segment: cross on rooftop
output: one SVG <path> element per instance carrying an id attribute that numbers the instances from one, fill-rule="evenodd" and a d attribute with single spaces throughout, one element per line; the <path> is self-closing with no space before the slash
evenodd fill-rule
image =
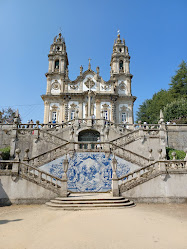
<path id="1" fill-rule="evenodd" d="M 91 69 L 91 62 L 90 64 L 91 58 L 87 59 L 89 60 L 89 63 L 88 68 Z"/>

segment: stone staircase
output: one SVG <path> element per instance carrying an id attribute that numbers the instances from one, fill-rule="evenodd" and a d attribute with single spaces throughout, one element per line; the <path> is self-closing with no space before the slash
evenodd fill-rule
<path id="1" fill-rule="evenodd" d="M 91 209 L 112 208 L 117 208 L 134 207 L 135 205 L 133 201 L 129 201 L 129 200 L 123 197 L 112 197 L 110 193 L 105 194 L 101 193 L 94 193 L 96 194 L 90 193 L 86 193 L 88 194 L 72 194 L 68 197 L 64 198 L 59 197 L 46 203 L 47 206 L 51 208 L 67 210 L 84 210 Z"/>

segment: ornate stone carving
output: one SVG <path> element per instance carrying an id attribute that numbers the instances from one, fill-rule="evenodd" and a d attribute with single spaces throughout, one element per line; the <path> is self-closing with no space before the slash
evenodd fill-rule
<path id="1" fill-rule="evenodd" d="M 101 85 L 101 89 L 104 90 L 110 90 L 111 89 L 111 85 Z"/>
<path id="2" fill-rule="evenodd" d="M 75 109 L 77 106 L 77 105 L 73 103 L 70 105 L 71 109 Z"/>
<path id="3" fill-rule="evenodd" d="M 103 109 L 106 110 L 108 109 L 109 105 L 105 103 L 105 104 L 102 105 Z"/>
<path id="4" fill-rule="evenodd" d="M 60 85 L 58 81 L 56 79 L 54 83 L 52 83 L 51 88 L 55 90 L 59 90 L 60 89 Z"/>
<path id="5" fill-rule="evenodd" d="M 125 106 L 123 106 L 119 109 L 121 109 L 121 112 L 125 112 L 127 109 L 127 107 Z"/>
<path id="6" fill-rule="evenodd" d="M 89 78 L 84 84 L 85 84 L 87 88 L 91 89 L 95 84 L 96 83 L 92 82 L 94 81 Z"/>
<path id="7" fill-rule="evenodd" d="M 123 81 L 119 84 L 119 88 L 121 91 L 125 91 L 126 90 L 126 86 L 124 82 Z"/>
<path id="8" fill-rule="evenodd" d="M 70 85 L 70 89 L 75 90 L 79 89 L 78 88 L 78 85 L 72 84 L 74 85 Z"/>

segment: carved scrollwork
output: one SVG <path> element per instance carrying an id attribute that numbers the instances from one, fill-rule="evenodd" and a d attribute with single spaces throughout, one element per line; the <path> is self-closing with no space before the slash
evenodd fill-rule
<path id="1" fill-rule="evenodd" d="M 52 83 L 51 88 L 55 90 L 59 90 L 60 89 L 60 85 L 58 81 L 56 79 L 54 83 Z"/>
<path id="2" fill-rule="evenodd" d="M 124 82 L 123 81 L 119 84 L 119 88 L 121 91 L 125 91 L 126 90 L 126 86 Z"/>
<path id="3" fill-rule="evenodd" d="M 101 85 L 101 89 L 104 90 L 110 90 L 111 89 L 111 85 Z"/>
<path id="4" fill-rule="evenodd" d="M 78 89 L 78 85 L 70 85 L 70 89 L 75 90 L 77 90 Z"/>

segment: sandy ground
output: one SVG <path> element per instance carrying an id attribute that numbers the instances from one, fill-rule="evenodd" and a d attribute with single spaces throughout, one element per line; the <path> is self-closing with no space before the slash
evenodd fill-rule
<path id="1" fill-rule="evenodd" d="M 0 249 L 91 249 L 165 249 L 187 249 L 187 204 L 138 204 L 135 208 L 113 209 L 74 211 L 53 210 L 48 208 L 44 205 L 34 205 L 28 206 L 24 205 L 5 207 L 0 207 Z"/>

